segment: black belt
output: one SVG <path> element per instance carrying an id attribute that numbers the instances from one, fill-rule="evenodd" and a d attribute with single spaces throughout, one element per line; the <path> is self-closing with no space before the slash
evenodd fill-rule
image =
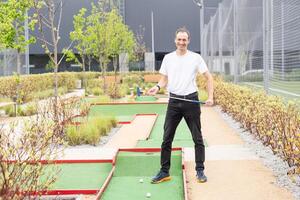
<path id="1" fill-rule="evenodd" d="M 172 97 L 184 99 L 188 99 L 198 96 L 198 92 L 196 92 L 186 95 L 178 95 L 171 93 L 170 92 L 170 97 Z"/>

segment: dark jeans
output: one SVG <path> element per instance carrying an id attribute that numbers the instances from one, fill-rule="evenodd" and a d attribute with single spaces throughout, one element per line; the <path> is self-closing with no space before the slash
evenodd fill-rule
<path id="1" fill-rule="evenodd" d="M 175 134 L 176 129 L 182 118 L 184 118 L 187 124 L 192 135 L 195 147 L 195 152 L 196 170 L 204 170 L 205 152 L 205 148 L 202 136 L 201 130 L 200 113 L 201 113 L 200 109 L 200 105 L 197 103 L 189 102 L 170 98 L 167 110 L 164 127 L 164 132 L 163 141 L 161 147 L 161 170 L 165 172 L 169 172 L 171 162 L 170 164 L 172 144 Z M 185 98 L 193 100 L 198 100 L 198 93 L 192 93 Z"/>

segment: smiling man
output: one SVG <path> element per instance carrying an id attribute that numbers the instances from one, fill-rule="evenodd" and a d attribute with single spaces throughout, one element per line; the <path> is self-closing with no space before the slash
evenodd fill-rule
<path id="1" fill-rule="evenodd" d="M 207 78 L 207 84 L 208 98 L 204 105 L 213 106 L 213 80 L 205 62 L 200 55 L 188 50 L 188 46 L 190 42 L 190 32 L 185 28 L 179 28 L 176 32 L 175 39 L 176 50 L 166 55 L 163 60 L 160 70 L 161 78 L 157 85 L 152 87 L 147 94 L 154 95 L 163 87 L 167 87 L 170 96 L 164 126 L 164 132 L 163 141 L 161 147 L 161 168 L 158 174 L 152 179 L 152 183 L 158 183 L 172 179 L 169 173 L 172 144 L 178 124 L 184 118 L 191 132 L 195 147 L 196 176 L 198 181 L 202 183 L 207 181 L 207 178 L 204 173 L 205 148 L 201 131 L 200 116 L 200 104 L 194 101 L 199 101 L 198 96 L 198 89 L 196 83 L 196 77 L 198 73 L 202 73 Z"/>

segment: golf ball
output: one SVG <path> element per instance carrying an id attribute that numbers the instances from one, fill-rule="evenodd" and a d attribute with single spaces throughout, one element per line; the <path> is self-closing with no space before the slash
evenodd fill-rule
<path id="1" fill-rule="evenodd" d="M 148 192 L 146 195 L 147 198 L 150 198 L 151 197 L 151 193 Z"/>
<path id="2" fill-rule="evenodd" d="M 143 183 L 143 179 L 140 179 L 139 182 L 142 183 Z"/>

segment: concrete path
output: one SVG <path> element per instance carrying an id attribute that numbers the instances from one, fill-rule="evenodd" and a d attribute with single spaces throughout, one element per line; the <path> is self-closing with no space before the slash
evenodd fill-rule
<path id="1" fill-rule="evenodd" d="M 73 97 L 81 97 L 85 94 L 83 89 L 77 89 L 72 92 L 65 94 L 59 97 L 61 99 L 67 99 Z M 30 117 L 1 117 L 0 115 L 0 125 L 3 124 L 12 122 L 21 121 L 24 119 L 30 119 Z M 53 97 L 51 97 L 41 100 L 38 101 L 37 104 L 40 110 L 43 109 L 44 106 L 48 106 L 49 104 L 49 103 Z M 0 104 L 0 108 L 3 106 L 15 104 L 12 102 L 3 103 L 5 102 L 1 103 Z M 31 103 L 30 101 L 29 103 Z M 24 105 L 26 105 L 25 103 Z"/>
<path id="2" fill-rule="evenodd" d="M 271 170 L 265 167 L 256 155 L 253 154 L 250 149 L 248 149 L 240 138 L 235 132 L 222 118 L 219 113 L 216 112 L 214 108 L 202 107 L 202 114 L 201 118 L 203 135 L 208 144 L 206 151 L 205 171 L 208 178 L 208 182 L 203 184 L 197 182 L 195 175 L 194 150 L 190 148 L 184 148 L 184 154 L 187 176 L 188 196 L 190 200 L 242 200 L 251 200 L 255 199 L 260 200 L 290 200 L 294 198 L 291 193 L 285 189 L 279 187 L 275 184 L 276 180 Z"/>
<path id="3" fill-rule="evenodd" d="M 10 105 L 13 105 L 15 103 L 13 102 L 0 102 L 0 108 L 3 107 Z"/>
<path id="4" fill-rule="evenodd" d="M 151 133 L 152 127 L 153 127 L 157 117 L 157 115 L 137 115 L 130 124 L 126 124 L 121 127 L 117 134 L 114 135 L 108 142 L 104 147 L 107 148 L 107 147 L 112 148 L 110 147 L 121 148 L 134 148 L 139 140 L 144 140 L 148 138 L 150 133 Z"/>

